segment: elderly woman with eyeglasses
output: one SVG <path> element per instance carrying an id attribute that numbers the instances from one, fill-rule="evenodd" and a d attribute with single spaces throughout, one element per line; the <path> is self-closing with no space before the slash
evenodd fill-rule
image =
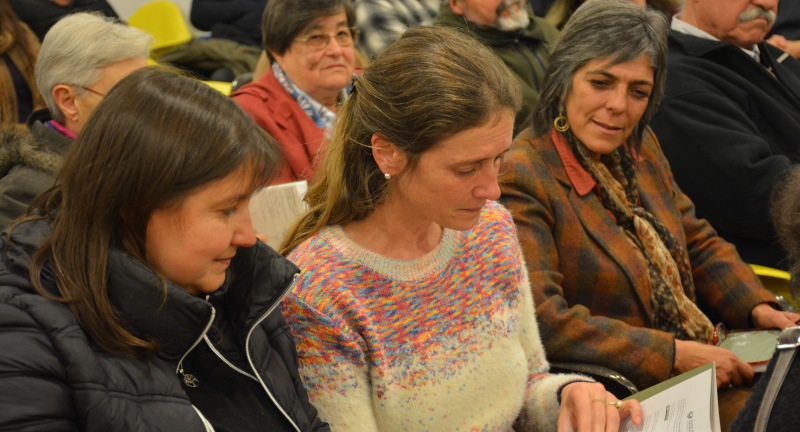
<path id="1" fill-rule="evenodd" d="M 355 64 L 354 38 L 356 37 L 354 8 L 349 0 L 270 0 L 267 5 L 262 21 L 263 43 L 272 67 L 256 81 L 246 85 L 232 94 L 233 99 L 254 118 L 259 125 L 279 142 L 284 154 L 284 162 L 280 174 L 274 183 L 279 183 L 312 178 L 315 171 L 313 162 L 328 131 L 336 117 L 337 104 L 346 96 L 346 87 L 351 83 Z"/>

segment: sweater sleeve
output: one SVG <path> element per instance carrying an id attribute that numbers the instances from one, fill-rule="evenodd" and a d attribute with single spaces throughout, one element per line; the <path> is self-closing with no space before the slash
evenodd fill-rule
<path id="1" fill-rule="evenodd" d="M 372 395 L 368 364 L 362 339 L 341 320 L 325 315 L 296 296 L 290 294 L 283 303 L 283 312 L 289 324 L 298 348 L 300 374 L 307 388 L 311 402 L 317 409 L 320 418 L 331 425 L 332 430 L 359 432 L 371 432 L 380 430 L 373 407 Z"/>
<path id="2" fill-rule="evenodd" d="M 70 387 L 63 379 L 65 372 L 57 356 L 57 351 L 45 333 L 24 310 L 14 305 L 16 300 L 9 297 L 8 292 L 0 291 L 0 363 L 0 430 L 29 431 L 79 431 Z"/>
<path id="3" fill-rule="evenodd" d="M 525 349 L 529 363 L 529 377 L 527 397 L 522 423 L 525 430 L 535 431 L 552 429 L 557 423 L 560 410 L 559 401 L 559 394 L 562 387 L 573 382 L 584 381 L 593 382 L 591 378 L 575 374 L 550 374 L 545 351 L 540 338 L 533 301 L 530 291 L 530 283 L 522 254 L 520 250 L 520 266 L 522 275 L 519 286 L 520 298 L 520 306 L 521 342 Z"/>

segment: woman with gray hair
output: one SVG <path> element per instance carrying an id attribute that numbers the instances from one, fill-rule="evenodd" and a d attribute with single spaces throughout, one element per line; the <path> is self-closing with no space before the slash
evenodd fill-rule
<path id="1" fill-rule="evenodd" d="M 355 13 L 350 0 L 270 0 L 267 4 L 262 20 L 263 43 L 271 66 L 257 81 L 247 84 L 232 94 L 232 98 L 267 132 L 277 139 L 283 151 L 285 161 L 276 183 L 305 179 L 311 180 L 316 170 L 314 161 L 327 134 L 335 119 L 338 105 L 346 95 L 345 89 L 351 83 L 355 64 Z"/>
<path id="2" fill-rule="evenodd" d="M 412 28 L 380 54 L 355 84 L 355 89 L 342 108 L 319 171 L 304 198 L 310 207 L 288 234 L 281 249 L 304 271 L 282 306 L 298 345 L 300 373 L 321 416 L 335 431 L 462 431 L 617 430 L 620 418 L 630 415 L 638 425 L 642 414 L 636 401 L 623 402 L 584 376 L 551 374 L 539 337 L 527 276 L 510 214 L 495 202 L 500 192 L 497 182 L 499 164 L 511 144 L 515 114 L 522 101 L 517 80 L 487 46 L 448 26 Z"/>
<path id="3" fill-rule="evenodd" d="M 594 0 L 584 3 L 570 19 L 553 54 L 531 128 L 518 136 L 503 165 L 508 174 L 502 186 L 501 202 L 512 211 L 525 257 L 544 344 L 550 359 L 598 364 L 615 369 L 642 389 L 714 360 L 718 387 L 745 385 L 753 380 L 753 369 L 729 351 L 710 344 L 717 320 L 732 328 L 781 328 L 793 324 L 800 315 L 780 312 L 774 298 L 740 258 L 732 245 L 721 239 L 706 221 L 695 218 L 692 201 L 680 191 L 648 123 L 663 94 L 667 62 L 667 23 L 662 14 L 624 0 Z"/>
<path id="4" fill-rule="evenodd" d="M 47 108 L 34 112 L 28 120 L 28 133 L 18 129 L 5 131 L 0 136 L 3 152 L 0 156 L 0 172 L 4 175 L 0 180 L 0 230 L 5 229 L 13 219 L 22 214 L 34 197 L 52 185 L 54 176 L 61 164 L 62 157 L 72 142 L 80 132 L 95 108 L 115 83 L 133 71 L 146 66 L 152 37 L 141 31 L 96 14 L 78 13 L 67 16 L 54 25 L 44 38 L 35 67 L 34 76 Z"/>

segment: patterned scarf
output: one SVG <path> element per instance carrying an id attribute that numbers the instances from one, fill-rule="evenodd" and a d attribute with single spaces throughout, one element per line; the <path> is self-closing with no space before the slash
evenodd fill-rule
<path id="1" fill-rule="evenodd" d="M 335 114 L 320 103 L 316 101 L 296 86 L 288 77 L 276 61 L 272 63 L 272 69 L 275 76 L 287 92 L 294 98 L 297 103 L 319 128 L 330 130 L 336 118 Z"/>
<path id="2" fill-rule="evenodd" d="M 580 142 L 572 146 L 577 150 L 578 159 L 597 183 L 604 205 L 615 217 L 619 226 L 625 231 L 628 241 L 639 251 L 647 266 L 652 289 L 650 301 L 653 312 L 653 322 L 655 328 L 672 333 L 679 339 L 706 342 L 711 338 L 714 326 L 687 293 L 693 296 L 694 288 L 687 257 L 678 241 L 656 217 L 639 205 L 637 179 L 631 158 L 623 146 L 610 154 L 598 158 Z M 573 134 L 568 134 L 571 142 Z"/>

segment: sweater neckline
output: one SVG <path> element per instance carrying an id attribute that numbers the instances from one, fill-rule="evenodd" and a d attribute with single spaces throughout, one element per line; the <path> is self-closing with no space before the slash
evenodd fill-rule
<path id="1" fill-rule="evenodd" d="M 368 268 L 392 280 L 408 282 L 425 279 L 441 271 L 455 254 L 463 236 L 460 231 L 444 228 L 440 242 L 431 251 L 420 257 L 410 260 L 402 260 L 385 257 L 361 246 L 354 242 L 345 232 L 340 225 L 335 225 L 324 228 L 319 235 L 331 244 L 333 248 L 350 260 Z"/>

